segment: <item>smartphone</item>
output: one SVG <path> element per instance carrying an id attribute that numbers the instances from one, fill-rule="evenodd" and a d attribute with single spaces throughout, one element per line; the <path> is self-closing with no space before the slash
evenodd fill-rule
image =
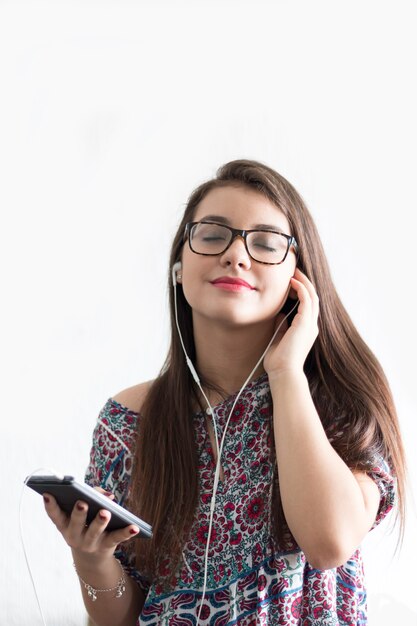
<path id="1" fill-rule="evenodd" d="M 71 476 L 65 476 L 62 478 L 53 475 L 43 476 L 38 476 L 34 475 L 25 481 L 28 486 L 40 494 L 48 493 L 55 497 L 61 509 L 69 515 L 70 515 L 77 500 L 82 500 L 88 504 L 87 525 L 94 519 L 100 509 L 107 509 L 111 514 L 111 518 L 105 530 L 114 530 L 123 528 L 131 524 L 137 525 L 141 532 L 136 536 L 140 538 L 152 538 L 152 527 L 148 524 L 127 510 L 85 483 L 79 483 Z"/>

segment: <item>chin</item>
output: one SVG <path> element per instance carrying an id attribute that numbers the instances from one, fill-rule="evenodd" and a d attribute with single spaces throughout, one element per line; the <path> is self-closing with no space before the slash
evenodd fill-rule
<path id="1" fill-rule="evenodd" d="M 276 315 L 260 317 L 259 313 L 255 314 L 245 313 L 241 311 L 235 311 L 231 312 L 229 311 L 215 314 L 211 316 L 208 316 L 211 321 L 223 324 L 232 330 L 233 329 L 262 325 L 266 323 L 272 324 L 271 323 L 275 316 Z"/>

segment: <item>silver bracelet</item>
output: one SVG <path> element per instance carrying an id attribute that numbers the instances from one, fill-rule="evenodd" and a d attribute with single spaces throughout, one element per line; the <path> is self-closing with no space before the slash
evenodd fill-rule
<path id="1" fill-rule="evenodd" d="M 80 581 L 84 586 L 87 591 L 87 595 L 91 598 L 93 602 L 97 600 L 97 594 L 100 593 L 115 591 L 115 598 L 120 598 L 126 590 L 126 582 L 124 570 L 119 560 L 116 559 L 117 563 L 118 563 L 121 570 L 121 576 L 118 581 L 115 587 L 104 589 L 97 589 L 92 586 L 82 579 L 77 570 L 75 563 L 73 563 L 74 568 Z"/>

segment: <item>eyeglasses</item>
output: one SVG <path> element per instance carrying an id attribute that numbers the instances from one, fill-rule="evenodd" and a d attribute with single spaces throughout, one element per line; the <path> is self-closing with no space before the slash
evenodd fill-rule
<path id="1" fill-rule="evenodd" d="M 190 222 L 185 225 L 184 241 L 188 238 L 190 248 L 194 253 L 202 255 L 220 255 L 228 249 L 236 237 L 240 236 L 244 241 L 247 252 L 252 259 L 263 264 L 275 265 L 284 262 L 291 246 L 298 252 L 298 245 L 294 237 L 277 231 L 267 230 L 240 230 L 219 223 L 203 221 L 199 222 Z"/>

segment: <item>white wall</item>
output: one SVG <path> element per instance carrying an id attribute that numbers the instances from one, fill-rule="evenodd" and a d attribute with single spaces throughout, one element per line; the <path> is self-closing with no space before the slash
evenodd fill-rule
<path id="1" fill-rule="evenodd" d="M 358 328 L 382 362 L 393 388 L 409 458 L 411 489 L 416 486 L 414 356 L 417 347 L 415 325 L 416 97 L 414 92 L 416 43 L 411 2 L 256 1 L 108 2 L 77 1 L 0 2 L 1 350 L 1 451 L 3 474 L 1 536 L 0 624 L 23 626 L 41 624 L 18 536 L 18 502 L 24 477 L 40 465 L 83 476 L 96 415 L 107 398 L 122 388 L 156 375 L 165 354 L 167 331 L 165 280 L 169 243 L 190 191 L 228 159 L 244 157 L 265 161 L 286 176 L 304 196 L 319 227 L 337 287 Z M 49 625 L 71 626 L 84 623 L 84 613 L 68 550 L 43 512 L 41 498 L 28 492 L 23 500 L 22 515 L 30 562 Z M 393 558 L 396 537 L 387 533 L 387 523 L 372 533 L 366 543 L 371 626 L 417 625 L 413 580 L 416 554 L 416 507 L 411 498 L 403 550 Z"/>

